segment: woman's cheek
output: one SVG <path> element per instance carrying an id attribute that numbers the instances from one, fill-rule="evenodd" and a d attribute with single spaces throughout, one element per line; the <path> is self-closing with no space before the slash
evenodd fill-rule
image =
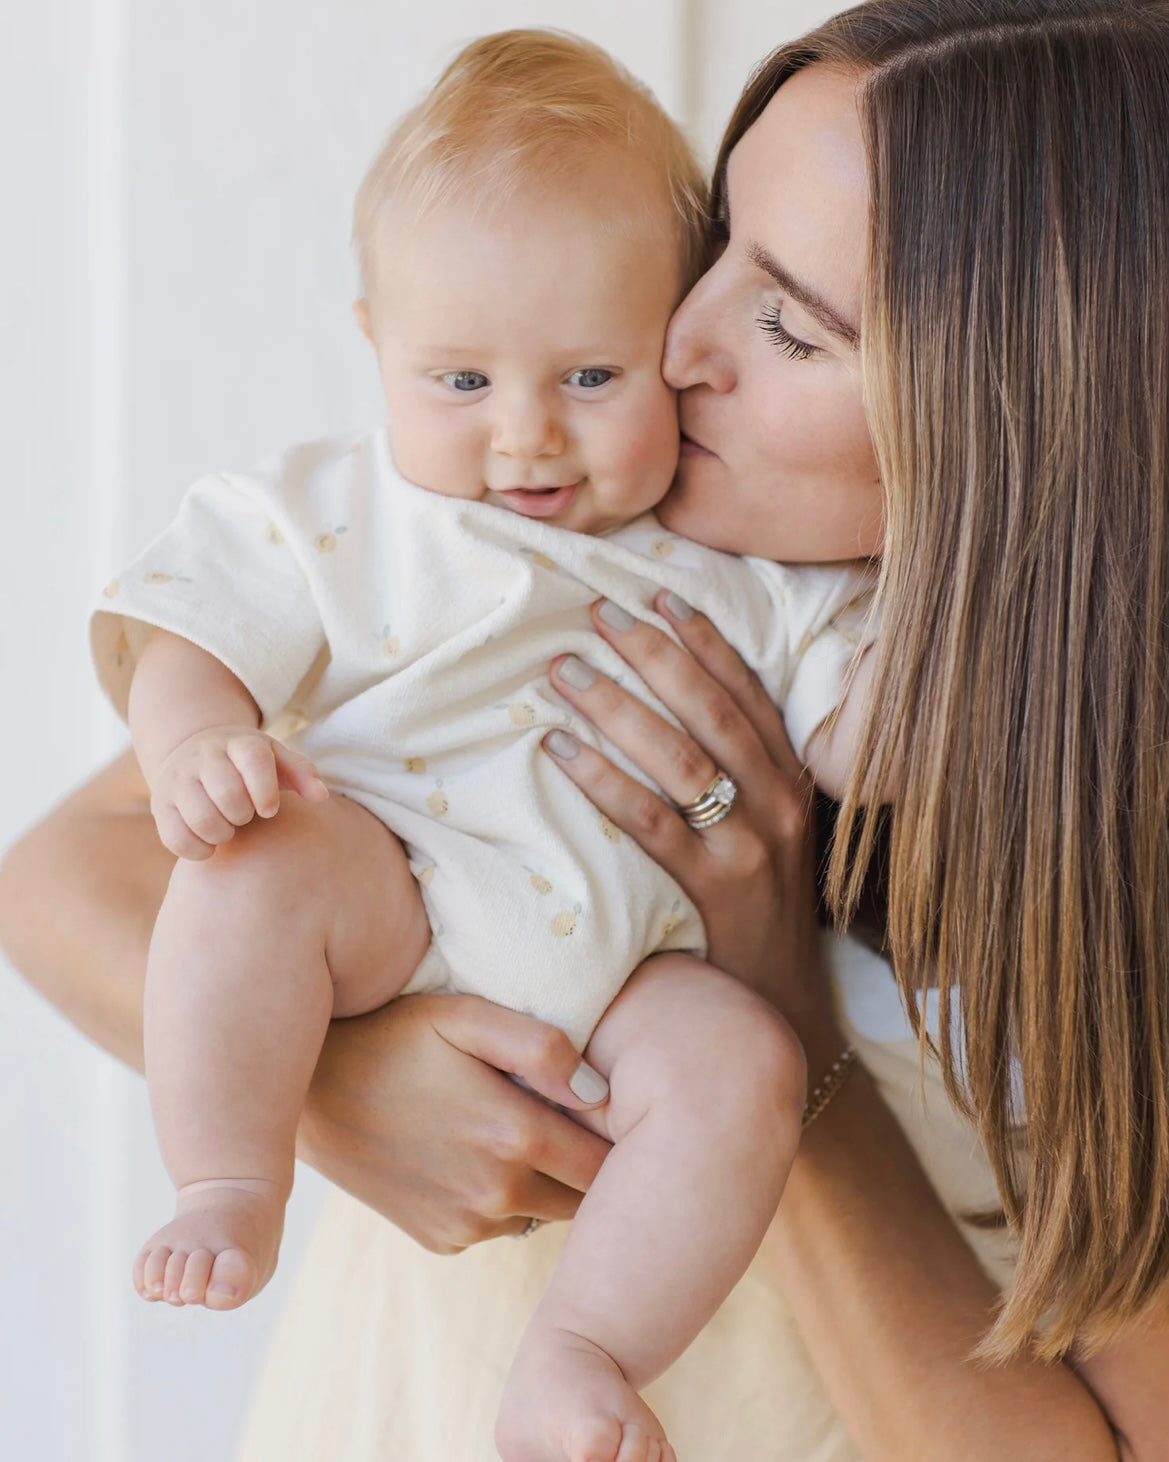
<path id="1" fill-rule="evenodd" d="M 850 477 L 872 454 L 858 392 L 854 393 L 850 383 L 830 374 L 830 366 L 808 361 L 790 366 L 783 391 L 756 392 L 745 413 L 745 420 L 765 425 L 759 441 L 760 454 L 774 464 L 776 472 L 838 477 L 843 472 Z"/>

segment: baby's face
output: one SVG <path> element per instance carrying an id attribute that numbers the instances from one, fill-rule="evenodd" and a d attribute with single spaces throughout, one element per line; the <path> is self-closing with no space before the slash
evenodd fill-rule
<path id="1" fill-rule="evenodd" d="M 521 197 L 484 217 L 456 201 L 409 223 L 387 223 L 371 322 L 391 424 L 394 460 L 402 475 L 419 486 L 452 497 L 485 501 L 583 533 L 604 533 L 654 506 L 667 491 L 675 471 L 679 442 L 675 398 L 660 376 L 665 332 L 682 287 L 664 189 L 660 223 L 644 200 L 646 179 L 604 180 L 575 179 L 572 188 L 544 198 Z"/>

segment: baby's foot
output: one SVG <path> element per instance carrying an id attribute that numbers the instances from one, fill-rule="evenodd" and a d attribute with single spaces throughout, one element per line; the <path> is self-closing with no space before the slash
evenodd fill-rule
<path id="1" fill-rule="evenodd" d="M 655 1416 L 628 1383 L 618 1366 L 604 1350 L 577 1334 L 556 1328 L 529 1330 L 509 1377 L 496 1428 L 496 1445 L 504 1462 L 676 1462 L 676 1456 Z"/>
<path id="2" fill-rule="evenodd" d="M 175 1218 L 146 1242 L 134 1262 L 133 1281 L 140 1295 L 148 1301 L 164 1300 L 174 1305 L 203 1305 L 212 1310 L 233 1310 L 262 1289 L 275 1269 L 288 1191 L 274 1182 L 260 1179 L 224 1179 L 188 1184 L 177 1193 Z"/>

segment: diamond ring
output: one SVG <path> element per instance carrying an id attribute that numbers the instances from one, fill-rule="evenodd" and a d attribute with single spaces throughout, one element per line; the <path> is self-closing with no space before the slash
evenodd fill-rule
<path id="1" fill-rule="evenodd" d="M 679 806 L 677 810 L 691 828 L 700 831 L 714 826 L 726 817 L 734 803 L 738 790 L 733 778 L 719 770 L 708 786 L 690 803 Z"/>

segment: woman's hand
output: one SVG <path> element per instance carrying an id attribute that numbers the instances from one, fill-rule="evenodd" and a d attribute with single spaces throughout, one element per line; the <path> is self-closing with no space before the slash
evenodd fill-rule
<path id="1" fill-rule="evenodd" d="M 774 1001 L 803 1036 L 809 1019 L 830 1020 L 818 952 L 810 810 L 812 783 L 793 753 L 780 716 L 757 678 L 707 620 L 676 597 L 662 591 L 654 606 L 676 629 L 681 646 L 657 628 L 604 603 L 593 606 L 594 626 L 682 723 L 683 730 L 669 724 L 638 699 L 575 658 L 555 662 L 552 674 L 556 689 L 663 789 L 674 805 L 648 790 L 597 752 L 561 732 L 551 733 L 544 745 L 595 804 L 677 880 L 698 907 L 707 929 L 709 961 L 736 975 Z M 738 796 L 726 819 L 706 831 L 692 831 L 676 809 L 698 797 L 720 770 L 736 781 Z"/>
<path id="2" fill-rule="evenodd" d="M 604 1083 L 581 1059 L 560 1030 L 471 996 L 406 996 L 368 1015 L 332 1023 L 302 1118 L 299 1154 L 332 1181 L 366 1202 L 433 1252 L 454 1253 L 482 1239 L 523 1233 L 530 1219 L 570 1219 L 608 1151 L 608 1144 L 539 1098 L 582 1111 L 605 1097 Z M 527 1091 L 503 1073 L 513 1073 L 533 1090 Z"/>

